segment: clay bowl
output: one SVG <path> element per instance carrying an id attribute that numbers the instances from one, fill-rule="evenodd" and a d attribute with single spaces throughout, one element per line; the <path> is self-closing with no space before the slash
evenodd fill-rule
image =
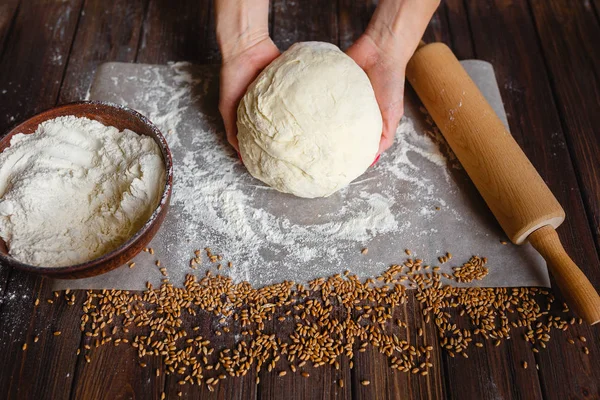
<path id="1" fill-rule="evenodd" d="M 128 108 L 107 103 L 90 101 L 73 103 L 59 106 L 40 113 L 22 123 L 14 128 L 0 140 L 0 152 L 9 147 L 12 136 L 19 133 L 29 134 L 34 133 L 40 123 L 57 117 L 69 115 L 88 118 L 109 126 L 114 126 L 120 130 L 129 129 L 139 134 L 152 137 L 160 147 L 165 165 L 166 181 L 159 204 L 150 218 L 137 233 L 119 247 L 112 251 L 100 257 L 87 262 L 74 265 L 59 267 L 53 267 L 33 266 L 20 262 L 9 255 L 6 243 L 0 238 L 0 264 L 22 270 L 55 278 L 69 279 L 89 277 L 105 273 L 122 265 L 131 259 L 147 246 L 160 227 L 168 210 L 171 194 L 173 172 L 172 157 L 165 139 L 161 133 L 147 118 L 135 111 Z"/>

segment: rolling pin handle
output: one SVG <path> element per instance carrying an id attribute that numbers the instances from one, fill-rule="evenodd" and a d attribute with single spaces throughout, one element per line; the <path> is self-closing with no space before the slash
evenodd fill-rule
<path id="1" fill-rule="evenodd" d="M 591 283 L 584 274 L 568 255 L 563 247 L 555 230 L 552 226 L 546 225 L 531 233 L 528 238 L 533 247 L 540 253 L 547 262 L 549 270 L 551 271 L 562 293 L 577 314 L 588 323 L 592 325 L 600 322 L 600 297 Z"/>

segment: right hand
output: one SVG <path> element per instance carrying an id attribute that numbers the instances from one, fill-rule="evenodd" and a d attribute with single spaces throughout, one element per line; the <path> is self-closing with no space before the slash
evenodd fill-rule
<path id="1" fill-rule="evenodd" d="M 220 75 L 220 87 L 219 110 L 223 119 L 228 141 L 239 153 L 239 148 L 237 138 L 237 108 L 248 87 L 265 67 L 281 54 L 271 38 L 267 36 L 245 48 L 238 49 L 232 54 L 223 54 L 223 58 Z"/>

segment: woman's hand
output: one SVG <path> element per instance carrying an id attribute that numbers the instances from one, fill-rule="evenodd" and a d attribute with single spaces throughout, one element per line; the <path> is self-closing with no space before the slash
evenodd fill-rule
<path id="1" fill-rule="evenodd" d="M 279 56 L 280 52 L 270 38 L 268 31 L 268 14 L 269 0 L 215 0 L 215 7 L 217 40 L 221 51 L 222 59 L 220 78 L 220 91 L 219 110 L 222 115 L 227 136 L 229 143 L 239 152 L 237 137 L 237 108 L 248 87 L 261 71 L 272 61 Z"/>
<path id="2" fill-rule="evenodd" d="M 237 128 L 236 124 L 237 116 L 237 108 L 248 87 L 262 70 L 277 57 L 281 54 L 275 45 L 269 37 L 265 38 L 236 54 L 230 58 L 224 58 L 221 66 L 220 81 L 220 87 L 219 110 L 223 119 L 228 141 L 239 153 L 237 137 Z"/>
<path id="3" fill-rule="evenodd" d="M 347 54 L 367 73 L 373 87 L 383 120 L 383 129 L 379 147 L 379 154 L 388 149 L 393 143 L 396 130 L 404 111 L 403 103 L 404 97 L 405 71 L 408 61 L 416 49 L 428 23 L 439 4 L 439 0 L 381 0 L 364 34 L 347 50 Z"/>

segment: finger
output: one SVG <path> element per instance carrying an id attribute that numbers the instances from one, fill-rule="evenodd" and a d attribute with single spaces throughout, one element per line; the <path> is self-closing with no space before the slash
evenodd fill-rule
<path id="1" fill-rule="evenodd" d="M 387 150 L 392 146 L 394 138 L 382 135 L 382 136 L 380 140 L 378 153 L 380 154 L 386 151 Z"/>
<path id="2" fill-rule="evenodd" d="M 397 107 L 393 108 L 382 114 L 383 120 L 383 126 L 382 135 L 379 146 L 379 153 L 383 152 L 390 148 L 393 144 L 395 135 L 400 121 L 403 115 L 403 103 L 401 102 Z"/>
<path id="3" fill-rule="evenodd" d="M 237 130 L 236 119 L 237 115 L 235 105 L 227 103 L 219 105 L 219 110 L 223 119 L 227 139 L 230 144 L 234 147 L 237 152 L 239 152 L 239 146 L 237 138 Z"/>

